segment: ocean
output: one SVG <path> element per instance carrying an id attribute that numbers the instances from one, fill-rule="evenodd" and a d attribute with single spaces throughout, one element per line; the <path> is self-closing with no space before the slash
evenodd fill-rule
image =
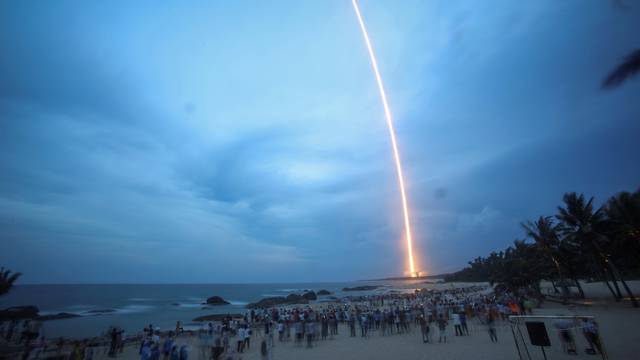
<path id="1" fill-rule="evenodd" d="M 366 281 L 337 283 L 257 284 L 195 284 L 173 285 L 158 284 L 138 285 L 16 285 L 8 295 L 0 297 L 0 310 L 12 306 L 34 305 L 38 307 L 41 315 L 52 314 L 63 312 L 82 315 L 76 318 L 47 321 L 43 322 L 44 334 L 47 338 L 63 336 L 77 338 L 101 335 L 111 326 L 123 327 L 129 335 L 141 332 L 144 327 L 151 324 L 165 330 L 174 329 L 178 319 L 186 327 L 196 328 L 201 325 L 192 321 L 196 317 L 210 314 L 245 313 L 247 304 L 270 296 L 285 296 L 291 293 L 301 293 L 305 290 L 329 290 L 337 297 L 345 295 L 341 288 L 368 285 L 382 285 L 373 292 L 382 293 L 392 291 L 410 291 L 419 285 L 414 281 Z M 220 296 L 232 304 L 217 306 L 209 306 L 203 305 L 207 298 L 215 295 Z M 95 310 L 109 310 L 107 314 L 95 314 Z M 372 292 L 349 292 L 350 296 Z"/>

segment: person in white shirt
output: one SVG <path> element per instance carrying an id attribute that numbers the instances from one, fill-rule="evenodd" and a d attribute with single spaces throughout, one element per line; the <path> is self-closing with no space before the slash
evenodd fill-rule
<path id="1" fill-rule="evenodd" d="M 238 327 L 236 335 L 237 339 L 237 347 L 236 351 L 239 353 L 242 353 L 243 351 L 244 346 L 245 330 L 243 327 Z"/>
<path id="2" fill-rule="evenodd" d="M 461 336 L 463 335 L 461 326 L 460 315 L 456 312 L 455 311 L 452 315 L 452 318 L 454 326 L 455 332 L 455 336 Z"/>

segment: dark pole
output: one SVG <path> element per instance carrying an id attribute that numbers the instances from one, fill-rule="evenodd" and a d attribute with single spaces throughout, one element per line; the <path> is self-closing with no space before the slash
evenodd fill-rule
<path id="1" fill-rule="evenodd" d="M 522 360 L 522 356 L 520 351 L 520 347 L 519 347 L 517 338 L 513 328 L 513 322 L 512 324 L 510 320 L 510 326 L 513 336 L 516 347 L 518 352 L 519 358 L 520 359 Z"/>
<path id="2" fill-rule="evenodd" d="M 531 360 L 531 357 L 525 342 L 524 336 L 523 336 L 519 326 L 518 328 L 518 332 L 523 342 L 524 348 L 527 354 L 528 359 Z"/>

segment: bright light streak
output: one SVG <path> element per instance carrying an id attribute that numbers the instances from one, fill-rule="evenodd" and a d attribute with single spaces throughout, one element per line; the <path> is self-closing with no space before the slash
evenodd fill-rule
<path id="1" fill-rule="evenodd" d="M 367 48 L 378 87 L 384 110 L 386 120 L 391 140 L 396 167 L 401 196 L 404 219 L 404 224 L 406 237 L 410 277 L 417 275 L 415 268 L 412 247 L 412 238 L 406 194 L 402 169 L 393 123 L 393 121 L 383 84 L 378 67 L 376 58 L 362 17 L 358 5 L 357 0 L 351 0 L 358 19 Z"/>

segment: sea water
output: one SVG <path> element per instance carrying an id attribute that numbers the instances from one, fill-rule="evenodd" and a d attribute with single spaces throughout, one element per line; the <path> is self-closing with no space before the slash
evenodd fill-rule
<path id="1" fill-rule="evenodd" d="M 306 290 L 318 291 L 324 289 L 331 291 L 336 296 L 346 295 L 341 288 L 375 284 L 383 286 L 372 293 L 381 293 L 391 291 L 408 291 L 416 285 L 411 282 L 358 282 L 338 283 L 258 284 L 231 284 L 131 285 L 16 285 L 8 295 L 0 297 L 0 309 L 13 306 L 34 305 L 38 307 L 41 315 L 62 313 L 73 313 L 81 316 L 76 318 L 47 321 L 43 322 L 44 335 L 48 338 L 64 336 L 75 338 L 97 336 L 107 331 L 110 326 L 117 326 L 126 330 L 127 334 L 137 334 L 150 324 L 163 330 L 174 329 L 177 321 L 181 321 L 183 326 L 193 329 L 202 325 L 192 321 L 196 317 L 213 314 L 244 314 L 248 303 L 258 301 L 264 297 L 283 296 L 293 293 L 301 294 Z M 231 303 L 229 305 L 211 306 L 204 304 L 207 298 L 215 295 L 220 296 Z M 348 295 L 358 295 L 363 293 L 349 291 Z M 96 311 L 107 311 L 97 315 Z M 321 297 L 319 301 L 326 300 Z"/>

